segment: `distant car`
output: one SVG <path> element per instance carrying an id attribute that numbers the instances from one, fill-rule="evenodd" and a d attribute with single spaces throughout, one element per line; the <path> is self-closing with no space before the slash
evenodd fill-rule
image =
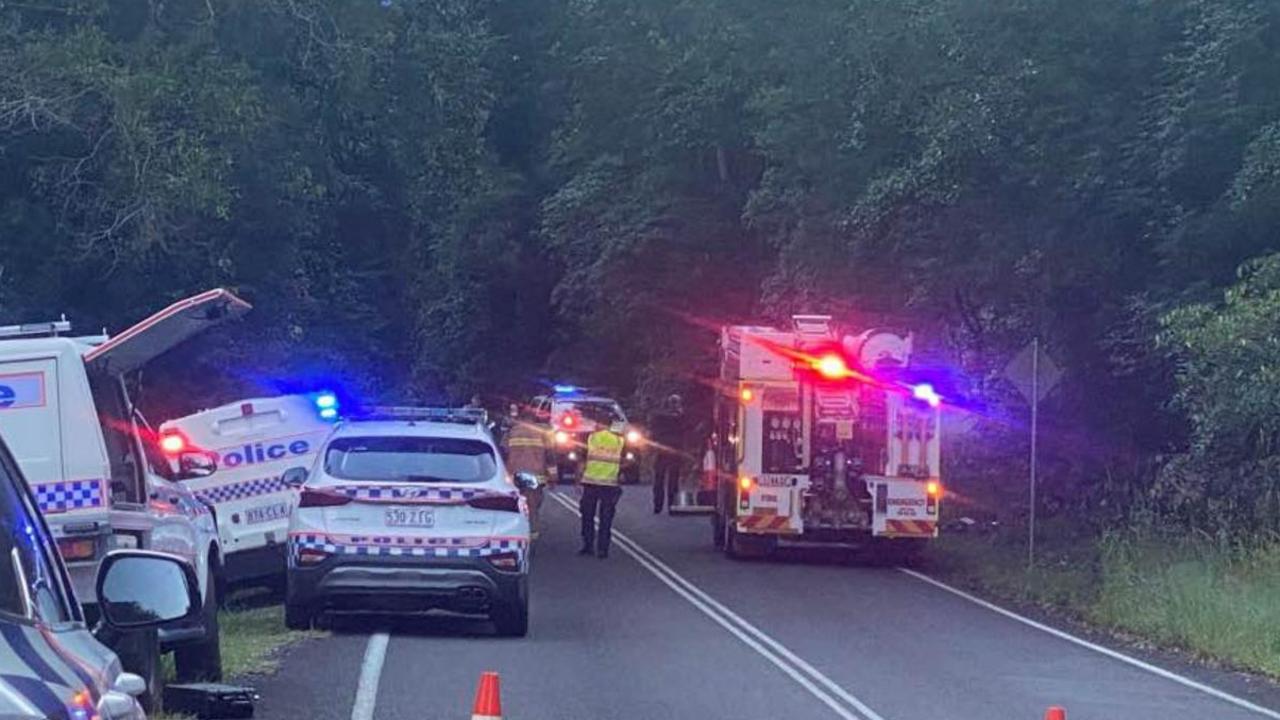
<path id="1" fill-rule="evenodd" d="M 629 422 L 620 404 L 611 397 L 593 394 L 572 386 L 557 386 L 555 394 L 535 397 L 532 401 L 536 416 L 549 427 L 553 440 L 553 458 L 558 480 L 564 483 L 575 482 L 579 479 L 585 458 L 587 437 L 600 426 L 622 428 L 626 444 L 620 468 L 620 478 L 623 483 L 634 484 L 639 482 L 644 438 L 639 428 Z"/>
<path id="2" fill-rule="evenodd" d="M 325 612 L 420 612 L 434 610 L 491 617 L 500 635 L 525 636 L 529 621 L 528 557 L 530 528 L 526 509 L 517 486 L 531 488 L 538 482 L 529 475 L 509 478 L 492 437 L 478 413 L 430 408 L 376 409 L 361 419 L 340 422 L 322 448 L 311 471 L 298 467 L 285 472 L 285 481 L 300 487 L 299 502 L 290 519 L 285 624 L 294 629 L 310 628 Z"/>
<path id="3" fill-rule="evenodd" d="M 149 689 L 142 676 L 122 671 L 119 659 L 97 636 L 147 631 L 198 616 L 202 604 L 194 567 L 175 556 L 132 550 L 110 552 L 100 561 L 96 583 L 98 607 L 103 623 L 97 632 L 90 632 L 55 542 L 8 448 L 0 440 L 0 718 L 133 720 L 146 718 L 140 703 Z"/>

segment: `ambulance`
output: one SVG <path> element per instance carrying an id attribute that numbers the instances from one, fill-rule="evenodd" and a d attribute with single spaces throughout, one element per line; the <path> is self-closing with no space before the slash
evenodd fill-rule
<path id="1" fill-rule="evenodd" d="M 911 366 L 912 336 L 875 328 L 855 334 L 841 334 L 827 315 L 795 315 L 792 327 L 726 326 L 720 333 L 720 370 L 706 473 L 717 487 L 711 533 L 715 544 L 732 557 L 755 556 L 779 547 L 830 547 L 871 548 L 878 556 L 896 561 L 907 561 L 937 535 L 942 486 L 940 456 L 941 398 L 927 378 Z"/>
<path id="2" fill-rule="evenodd" d="M 136 649 L 117 648 L 126 667 L 158 687 L 160 675 L 159 652 L 173 650 L 180 679 L 215 679 L 221 675 L 216 592 L 220 581 L 222 552 L 211 510 L 177 480 L 213 472 L 211 459 L 200 453 L 183 454 L 173 467 L 156 443 L 156 434 L 130 399 L 124 379 L 153 359 L 201 331 L 247 312 L 251 306 L 225 289 L 214 289 L 174 304 L 115 336 L 71 337 L 67 320 L 0 327 L 0 431 L 29 483 L 66 564 L 77 596 L 91 616 L 97 616 L 95 581 L 103 558 L 114 549 L 151 550 L 178 556 L 194 565 L 204 606 L 192 623 L 160 629 L 158 641 Z"/>
<path id="3" fill-rule="evenodd" d="M 284 580 L 289 516 L 296 503 L 298 491 L 284 483 L 282 473 L 293 466 L 309 467 L 338 417 L 338 397 L 330 392 L 242 400 L 166 422 L 161 427 L 161 444 L 170 454 L 194 447 L 209 451 L 216 460 L 216 470 L 211 474 L 182 481 L 186 488 L 211 507 L 217 519 L 220 543 L 225 552 L 225 573 L 229 582 Z"/>

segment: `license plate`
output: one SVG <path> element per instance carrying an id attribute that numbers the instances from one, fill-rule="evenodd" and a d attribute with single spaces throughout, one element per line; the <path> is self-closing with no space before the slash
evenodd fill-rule
<path id="1" fill-rule="evenodd" d="M 411 527 L 430 528 L 434 526 L 434 510 L 422 508 L 394 508 L 385 510 L 385 525 L 389 527 Z"/>
<path id="2" fill-rule="evenodd" d="M 246 520 L 247 524 L 258 524 L 283 519 L 288 517 L 290 508 L 288 503 L 283 502 L 250 508 L 245 513 Z"/>

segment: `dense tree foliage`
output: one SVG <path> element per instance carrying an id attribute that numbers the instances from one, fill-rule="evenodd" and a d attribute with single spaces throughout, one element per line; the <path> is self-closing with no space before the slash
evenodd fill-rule
<path id="1" fill-rule="evenodd" d="M 117 328 L 172 299 L 212 284 L 239 288 L 258 308 L 246 322 L 168 359 L 148 385 L 157 413 L 236 396 L 274 378 L 326 373 L 376 394 L 455 399 L 474 390 L 520 394 L 555 376 L 608 385 L 642 403 L 678 387 L 696 396 L 714 357 L 714 324 L 776 318 L 795 310 L 831 312 L 856 325 L 883 323 L 915 328 L 933 356 L 963 371 L 966 395 L 987 408 L 955 460 L 957 476 L 1015 477 L 1025 446 L 1024 412 L 999 370 L 1034 335 L 1067 372 L 1044 414 L 1051 495 L 1110 508 L 1119 521 L 1141 506 L 1167 521 L 1218 531 L 1243 513 L 1253 529 L 1278 529 L 1276 512 L 1254 512 L 1276 456 L 1275 262 L 1280 182 L 1280 5 L 1262 0 L 944 0 L 775 2 L 770 0 L 34 0 L 0 3 L 0 313 L 16 322 L 65 311 L 83 326 Z M 1200 513 L 1209 498 L 1231 505 L 1222 515 Z"/>

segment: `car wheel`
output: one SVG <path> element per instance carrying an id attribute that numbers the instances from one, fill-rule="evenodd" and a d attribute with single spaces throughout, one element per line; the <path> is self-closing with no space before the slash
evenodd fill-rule
<path id="1" fill-rule="evenodd" d="M 730 557 L 736 559 L 754 559 L 768 556 L 773 547 L 773 538 L 746 534 L 738 532 L 734 522 L 726 522 L 727 530 L 725 534 L 725 553 Z"/>
<path id="2" fill-rule="evenodd" d="M 509 602 L 496 606 L 491 613 L 491 618 L 499 635 L 506 637 L 524 637 L 528 634 L 529 622 L 529 600 L 527 592 L 521 592 Z"/>
<path id="3" fill-rule="evenodd" d="M 112 646 L 120 660 L 122 668 L 127 672 L 134 673 L 144 680 L 146 690 L 136 699 L 148 715 L 158 714 L 161 709 L 163 682 L 160 645 L 158 633 L 154 629 L 125 633 Z"/>
<path id="4" fill-rule="evenodd" d="M 285 601 L 285 625 L 288 630 L 303 631 L 312 629 L 316 622 L 316 614 L 313 608 L 307 604 Z"/>
<path id="5" fill-rule="evenodd" d="M 220 593 L 218 589 L 221 583 L 218 574 L 211 574 L 212 585 L 209 589 L 202 609 L 201 624 L 205 631 L 205 638 L 196 644 L 176 648 L 174 652 L 175 668 L 175 676 L 179 682 L 218 681 L 222 679 L 222 665 L 218 609 Z M 212 573 L 216 565 L 211 561 L 210 568 Z"/>

